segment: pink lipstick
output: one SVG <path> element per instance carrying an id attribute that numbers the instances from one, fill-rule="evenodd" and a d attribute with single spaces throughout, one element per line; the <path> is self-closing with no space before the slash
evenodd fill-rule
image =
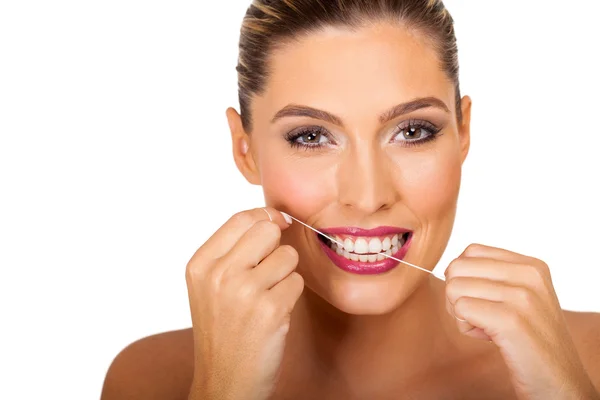
<path id="1" fill-rule="evenodd" d="M 355 227 L 340 227 L 324 229 L 319 229 L 325 234 L 335 240 L 345 244 L 340 246 L 320 234 L 316 234 L 320 245 L 324 252 L 337 267 L 347 272 L 363 275 L 384 273 L 396 267 L 399 262 L 386 256 L 391 256 L 402 260 L 409 249 L 412 239 L 412 230 L 388 226 L 382 226 L 372 229 L 366 229 Z"/>

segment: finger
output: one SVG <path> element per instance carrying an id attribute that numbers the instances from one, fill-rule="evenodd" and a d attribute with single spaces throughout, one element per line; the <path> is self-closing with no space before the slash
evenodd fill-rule
<path id="1" fill-rule="evenodd" d="M 190 261 L 193 261 L 195 258 L 206 257 L 217 259 L 222 257 L 231 250 L 244 234 L 251 227 L 258 221 L 269 221 L 269 214 L 274 223 L 278 225 L 281 230 L 286 229 L 289 225 L 281 213 L 276 209 L 269 207 L 265 207 L 242 211 L 235 214 L 224 224 L 199 248 Z"/>
<path id="2" fill-rule="evenodd" d="M 294 271 L 284 279 L 271 288 L 268 292 L 268 296 L 272 297 L 272 301 L 276 304 L 280 304 L 282 306 L 285 313 L 291 313 L 304 288 L 304 281 L 300 274 Z"/>
<path id="3" fill-rule="evenodd" d="M 468 297 L 461 297 L 454 305 L 456 312 L 460 314 L 473 325 L 479 328 L 489 337 L 495 341 L 501 338 L 513 340 L 526 335 L 533 333 L 530 325 L 522 315 L 505 302 L 495 302 L 483 299 Z"/>
<path id="4" fill-rule="evenodd" d="M 534 264 L 542 262 L 541 260 L 504 249 L 475 243 L 468 245 L 459 258 L 463 257 L 474 258 L 489 258 L 519 264 Z"/>
<path id="5" fill-rule="evenodd" d="M 446 282 L 446 296 L 450 303 L 455 306 L 460 297 L 464 297 L 477 298 L 495 302 L 502 302 L 507 303 L 523 311 L 530 312 L 535 312 L 539 305 L 540 301 L 536 293 L 525 287 L 513 286 L 487 279 L 468 277 L 458 277 Z"/>
<path id="6" fill-rule="evenodd" d="M 500 282 L 487 279 L 468 277 L 457 277 L 446 281 L 446 294 L 447 308 L 450 314 L 454 316 L 457 321 L 457 327 L 460 332 L 474 338 L 485 340 L 490 340 L 483 330 L 471 321 L 465 318 L 461 311 L 456 309 L 455 305 L 461 298 L 472 298 L 483 299 L 488 301 L 513 303 L 517 301 L 516 292 L 512 289 L 516 289 Z"/>
<path id="7" fill-rule="evenodd" d="M 552 282 L 548 271 L 544 270 L 540 265 L 532 265 L 518 264 L 495 259 L 472 257 L 474 258 L 457 258 L 451 262 L 445 273 L 446 282 L 450 281 L 455 278 L 464 277 L 483 278 L 504 283 L 513 286 L 521 286 L 528 287 L 535 291 L 547 293 L 552 287 Z"/>
<path id="8" fill-rule="evenodd" d="M 288 276 L 297 266 L 299 258 L 297 251 L 292 247 L 288 245 L 281 245 L 268 256 L 264 259 L 253 269 L 250 272 L 259 287 L 266 289 L 270 289 L 275 285 Z"/>
<path id="9" fill-rule="evenodd" d="M 462 333 L 465 333 L 474 329 L 474 326 L 472 325 L 467 321 L 462 318 L 462 316 L 456 315 L 453 304 L 449 301 L 448 297 L 445 298 L 447 312 L 452 316 L 453 316 L 456 322 L 458 330 Z"/>
<path id="10" fill-rule="evenodd" d="M 240 272 L 245 269 L 250 269 L 256 266 L 279 246 L 281 231 L 278 225 L 273 222 L 263 220 L 256 223 L 247 230 L 228 253 L 219 260 L 218 265 L 215 269 L 221 269 L 220 273 L 235 274 Z"/>
<path id="11" fill-rule="evenodd" d="M 470 329 L 463 333 L 470 337 L 477 339 L 488 341 L 492 342 L 492 339 L 487 335 L 483 329 L 477 327 L 473 327 Z"/>

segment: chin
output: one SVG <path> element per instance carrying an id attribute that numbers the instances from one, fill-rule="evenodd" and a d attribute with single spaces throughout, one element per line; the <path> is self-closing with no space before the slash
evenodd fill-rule
<path id="1" fill-rule="evenodd" d="M 320 284 L 315 287 L 307 280 L 306 285 L 319 297 L 340 311 L 354 315 L 385 315 L 393 312 L 403 304 L 428 277 L 423 275 L 415 274 L 414 271 L 396 271 L 397 273 L 366 277 L 359 277 L 352 275 L 344 277 L 337 275 L 330 276 L 326 285 Z"/>

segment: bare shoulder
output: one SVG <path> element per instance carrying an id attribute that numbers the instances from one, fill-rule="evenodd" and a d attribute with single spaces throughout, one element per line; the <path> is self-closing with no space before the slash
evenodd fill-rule
<path id="1" fill-rule="evenodd" d="M 568 326 L 578 351 L 580 357 L 589 375 L 593 380 L 596 387 L 600 389 L 600 313 L 567 311 L 565 309 L 564 313 Z"/>
<path id="2" fill-rule="evenodd" d="M 187 399 L 193 373 L 193 360 L 194 354 L 192 328 L 172 331 L 157 334 L 140 339 L 128 345 L 117 355 L 111 364 L 106 375 L 101 396 L 101 400 L 142 399 Z"/>

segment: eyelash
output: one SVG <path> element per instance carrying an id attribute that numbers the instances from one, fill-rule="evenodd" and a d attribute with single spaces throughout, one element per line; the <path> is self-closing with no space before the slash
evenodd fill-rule
<path id="1" fill-rule="evenodd" d="M 312 126 L 289 132 L 285 136 L 285 138 L 289 143 L 292 148 L 299 148 L 305 150 L 316 150 L 321 149 L 335 143 L 330 134 L 326 129 L 320 126 Z M 396 131 L 393 136 L 394 138 L 399 135 L 402 131 L 410 128 L 423 129 L 429 133 L 424 138 L 412 140 L 404 140 L 400 141 L 403 147 L 412 147 L 421 145 L 434 140 L 441 135 L 439 134 L 442 129 L 435 126 L 435 125 L 427 121 L 411 119 L 412 120 L 405 121 L 396 126 Z M 314 134 L 326 137 L 330 142 L 326 144 L 311 144 L 298 142 L 298 139 L 309 134 Z"/>
<path id="2" fill-rule="evenodd" d="M 406 129 L 413 128 L 422 129 L 428 132 L 427 136 L 423 138 L 414 140 L 406 140 L 402 141 L 404 147 L 412 147 L 425 144 L 434 140 L 440 136 L 441 129 L 428 121 L 412 119 L 407 121 L 403 122 L 397 126 L 397 132 L 394 134 L 394 138 L 399 135 L 402 131 Z"/>
<path id="3" fill-rule="evenodd" d="M 310 126 L 302 129 L 289 132 L 285 135 L 285 138 L 289 143 L 292 148 L 299 148 L 305 150 L 316 150 L 320 148 L 326 147 L 330 143 L 336 144 L 329 133 L 326 129 L 320 126 Z M 319 134 L 327 138 L 331 142 L 325 145 L 321 144 L 310 144 L 302 143 L 298 142 L 298 139 L 309 134 Z"/>

